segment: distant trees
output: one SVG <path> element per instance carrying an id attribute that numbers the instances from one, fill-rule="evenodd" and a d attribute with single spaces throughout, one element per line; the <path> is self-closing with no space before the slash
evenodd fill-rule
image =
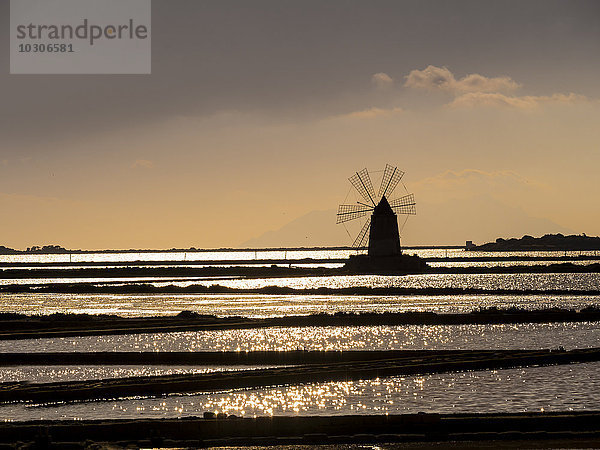
<path id="1" fill-rule="evenodd" d="M 65 249 L 65 248 L 58 245 L 46 245 L 44 246 L 36 246 L 28 247 L 26 251 L 26 252 L 31 253 L 69 253 L 69 250 Z"/>
<path id="2" fill-rule="evenodd" d="M 506 239 L 500 238 L 496 239 L 494 243 L 488 243 L 477 246 L 472 250 L 499 251 L 525 251 L 548 250 L 556 251 L 581 250 L 600 250 L 600 237 L 589 237 L 584 234 L 565 236 L 559 233 L 557 234 L 547 234 L 538 238 L 526 235 L 519 239 L 515 238 Z"/>

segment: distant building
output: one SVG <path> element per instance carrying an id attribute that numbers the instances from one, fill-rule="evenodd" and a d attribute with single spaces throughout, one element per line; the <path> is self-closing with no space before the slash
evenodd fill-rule
<path id="1" fill-rule="evenodd" d="M 475 248 L 477 246 L 471 240 L 467 240 L 465 246 L 465 250 L 471 250 Z"/>

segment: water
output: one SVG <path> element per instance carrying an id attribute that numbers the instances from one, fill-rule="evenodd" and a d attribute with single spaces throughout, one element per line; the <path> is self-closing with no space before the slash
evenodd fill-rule
<path id="1" fill-rule="evenodd" d="M 596 273 L 543 273 L 539 274 L 525 273 L 517 274 L 426 274 L 395 276 L 383 275 L 361 275 L 310 277 L 244 279 L 233 279 L 190 282 L 152 283 L 157 286 L 164 286 L 171 284 L 184 287 L 193 284 L 209 286 L 216 285 L 240 289 L 255 289 L 270 286 L 288 287 L 296 289 L 338 288 L 353 288 L 366 286 L 374 288 L 409 288 L 413 289 L 438 288 L 478 289 L 491 290 L 554 290 L 558 289 L 571 290 L 585 290 L 596 291 L 600 290 L 600 276 Z"/>
<path id="2" fill-rule="evenodd" d="M 349 382 L 311 383 L 294 386 L 282 386 L 191 395 L 174 395 L 158 398 L 142 398 L 46 405 L 12 404 L 0 407 L 0 414 L 8 420 L 131 418 L 154 418 L 200 416 L 205 411 L 224 412 L 246 417 L 272 415 L 302 415 L 391 414 L 425 412 L 436 413 L 552 411 L 600 410 L 600 362 L 570 365 L 437 374 L 422 376 L 395 377 Z"/>
<path id="3" fill-rule="evenodd" d="M 157 261 L 180 261 L 184 263 L 188 261 L 221 261 L 226 260 L 231 261 L 281 259 L 303 259 L 307 258 L 318 259 L 344 259 L 361 252 L 354 250 L 267 250 L 251 251 L 243 250 L 221 251 L 210 251 L 170 252 L 130 252 L 67 254 L 32 254 L 0 255 L 0 262 L 15 263 L 36 263 L 41 262 L 64 263 L 101 262 Z"/>
<path id="4" fill-rule="evenodd" d="M 260 318 L 342 312 L 377 312 L 409 312 L 426 311 L 440 313 L 464 313 L 480 308 L 496 307 L 500 308 L 515 307 L 533 310 L 554 307 L 578 310 L 592 304 L 600 305 L 600 295 L 499 295 L 495 294 L 477 295 L 402 295 L 398 296 L 322 295 L 204 294 L 200 295 L 134 294 L 9 294 L 0 296 L 0 312 L 16 312 L 29 315 L 61 313 L 114 314 L 126 317 L 137 317 L 163 315 L 174 315 L 186 310 L 204 314 L 220 316 L 240 316 Z"/>
<path id="5" fill-rule="evenodd" d="M 391 350 L 414 349 L 527 349 L 556 348 L 562 345 L 565 349 L 596 347 L 600 341 L 600 322 L 566 323 L 477 325 L 427 325 L 312 327 L 278 327 L 255 329 L 244 329 L 179 332 L 33 339 L 13 341 L 0 341 L 0 353 L 13 352 L 53 352 L 148 351 L 152 352 L 173 351 L 259 351 L 266 350 L 278 351 L 295 350 Z"/>
<path id="6" fill-rule="evenodd" d="M 179 261 L 183 263 L 187 261 L 239 260 L 292 259 L 302 259 L 306 258 L 319 259 L 345 259 L 351 255 L 365 252 L 352 249 L 340 250 L 260 250 L 256 251 L 240 250 L 191 251 L 187 252 L 129 252 L 69 254 L 34 254 L 0 255 L 0 262 L 30 263 L 41 262 L 66 263 L 99 262 L 160 261 Z M 405 249 L 406 254 L 413 254 L 425 258 L 462 258 L 485 257 L 548 257 L 561 258 L 566 256 L 574 258 L 579 256 L 600 257 L 600 251 L 548 251 L 484 252 L 466 251 L 460 248 L 456 249 L 445 249 L 426 248 L 422 249 Z"/>
<path id="7" fill-rule="evenodd" d="M 168 375 L 183 374 L 194 374 L 275 367 L 277 366 L 225 366 L 188 366 L 134 365 L 111 365 L 103 366 L 91 365 L 69 366 L 28 366 L 0 367 L 0 383 L 8 382 L 25 381 L 40 383 L 75 381 L 97 379 Z"/>
<path id="8" fill-rule="evenodd" d="M 178 284 L 182 282 L 189 284 L 199 284 L 198 282 L 217 280 L 223 280 L 240 277 L 146 277 L 81 277 L 77 278 L 65 277 L 57 277 L 53 278 L 8 278 L 0 279 L 0 286 L 5 285 L 34 285 L 57 284 L 78 284 L 85 283 L 108 284 L 139 283 L 158 284 L 159 280 L 161 284 L 169 283 L 172 284 Z"/>
<path id="9" fill-rule="evenodd" d="M 0 285 L 18 284 L 35 286 L 52 283 L 67 284 L 88 283 L 117 285 L 121 284 L 142 283 L 162 287 L 171 285 L 185 287 L 192 285 L 207 286 L 217 285 L 235 289 L 257 289 L 269 286 L 287 287 L 300 290 L 323 288 L 356 288 L 360 287 L 425 289 L 430 288 L 458 288 L 462 289 L 505 290 L 583 290 L 596 291 L 600 290 L 600 277 L 598 273 L 543 273 L 491 274 L 445 274 L 422 274 L 397 276 L 381 275 L 310 276 L 306 277 L 246 278 L 236 276 L 218 277 L 128 277 L 118 278 L 112 277 L 100 278 L 96 277 L 82 278 L 38 278 L 0 279 Z"/>
<path id="10" fill-rule="evenodd" d="M 521 266 L 536 266 L 541 265 L 546 266 L 551 265 L 568 263 L 576 265 L 583 265 L 596 264 L 600 263 L 600 259 L 587 259 L 585 260 L 572 260 L 568 261 L 562 260 L 519 260 L 497 261 L 436 261 L 428 262 L 428 265 L 432 267 L 452 267 L 456 268 L 473 267 L 498 267 Z"/>
<path id="11" fill-rule="evenodd" d="M 200 415 L 207 410 L 250 416 L 276 414 L 293 415 L 370 414 L 418 412 L 479 412 L 600 409 L 600 362 L 564 366 L 540 367 L 388 378 L 350 382 L 320 383 L 187 395 L 48 405 L 13 404 L 0 406 L 3 420 L 168 417 Z M 376 287 L 495 289 L 517 290 L 515 295 L 312 295 L 204 294 L 200 295 L 64 294 L 0 294 L 0 312 L 19 312 L 28 314 L 81 313 L 129 316 L 172 315 L 187 310 L 222 316 L 272 317 L 314 313 L 431 311 L 441 313 L 468 312 L 481 307 L 518 307 L 533 309 L 554 307 L 580 309 L 591 304 L 600 304 L 600 295 L 517 294 L 528 289 L 539 291 L 554 289 L 600 291 L 600 274 L 442 274 L 399 276 L 355 276 L 246 279 L 235 277 L 202 278 L 182 277 L 3 279 L 0 283 L 44 284 L 58 282 L 112 283 L 147 282 L 157 286 L 201 284 L 207 286 L 216 284 L 242 289 L 270 286 L 286 286 L 298 289 Z M 600 322 L 496 325 L 370 326 L 318 327 L 283 327 L 249 330 L 228 330 L 0 341 L 0 352 L 149 351 L 346 350 L 431 349 L 499 349 L 580 348 L 597 347 L 600 340 Z M 176 268 L 195 260 L 237 260 L 259 259 L 344 258 L 356 251 L 299 250 L 295 251 L 240 251 L 76 254 L 70 255 L 0 255 L 0 262 L 59 262 L 64 269 L 76 262 L 153 261 L 177 261 Z M 0 367 L 0 381 L 27 380 L 37 382 L 231 370 L 242 367 L 200 366 L 38 366 Z M 424 249 L 408 251 L 424 257 L 540 256 L 558 258 L 565 256 L 565 252 L 468 252 L 458 249 Z M 517 261 L 481 263 L 440 261 L 433 264 L 445 266 L 483 265 L 548 264 L 554 261 Z M 566 252 L 567 256 L 598 256 L 598 252 Z"/>

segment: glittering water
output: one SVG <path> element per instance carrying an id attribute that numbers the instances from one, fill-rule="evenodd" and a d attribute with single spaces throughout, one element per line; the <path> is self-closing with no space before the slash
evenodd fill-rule
<path id="1" fill-rule="evenodd" d="M 232 261 L 282 259 L 303 259 L 307 258 L 318 259 L 342 259 L 358 252 L 354 250 L 260 250 L 256 251 L 237 250 L 233 251 L 200 251 L 178 252 L 129 252 L 70 254 L 34 254 L 0 255 L 0 262 L 17 263 L 36 263 L 41 262 L 64 263 L 99 262 L 126 262 L 149 261 L 174 261 L 184 263 L 190 261 L 221 261 L 225 260 Z"/>
<path id="2" fill-rule="evenodd" d="M 352 250 L 266 250 L 250 251 L 246 250 L 218 251 L 159 252 L 131 252 L 68 254 L 36 254 L 0 255 L 0 262 L 13 262 L 17 263 L 30 262 L 34 263 L 41 262 L 65 263 L 98 262 L 161 261 L 175 261 L 183 264 L 187 261 L 237 260 L 274 259 L 302 259 L 306 258 L 321 259 L 341 259 L 363 251 Z M 482 252 L 466 251 L 460 248 L 451 249 L 422 248 L 424 249 L 405 249 L 406 254 L 414 254 L 426 258 L 521 257 L 549 257 L 560 258 L 566 256 L 574 258 L 579 256 L 600 257 L 600 251 L 552 251 Z"/>
<path id="3" fill-rule="evenodd" d="M 426 274 L 395 276 L 381 275 L 361 275 L 248 279 L 240 277 L 188 277 L 102 278 L 82 278 L 6 279 L 0 280 L 0 284 L 18 284 L 35 285 L 53 283 L 94 283 L 105 284 L 144 283 L 160 286 L 173 285 L 183 287 L 194 285 L 208 286 L 217 285 L 239 289 L 255 289 L 270 286 L 288 287 L 296 289 L 337 288 L 354 288 L 358 287 L 389 288 L 393 287 L 418 289 L 431 288 L 451 288 L 497 290 L 551 290 L 555 289 L 572 290 L 600 290 L 600 273 L 518 273 L 516 274 Z"/>
<path id="4" fill-rule="evenodd" d="M 505 412 L 600 409 L 600 362 L 570 365 L 438 374 L 423 376 L 396 377 L 348 382 L 312 383 L 294 386 L 284 386 L 180 396 L 175 395 L 159 398 L 129 399 L 42 406 L 19 404 L 0 406 L 0 415 L 13 420 L 62 419 L 135 418 L 197 416 L 208 410 L 244 416 L 275 415 L 324 415 L 406 413 L 427 412 L 440 413 L 477 412 Z"/>
<path id="5" fill-rule="evenodd" d="M 494 290 L 498 289 L 509 290 L 548 290 L 555 289 L 578 290 L 600 290 L 600 274 L 594 273 L 551 273 L 533 274 L 521 273 L 519 274 L 426 274 L 397 276 L 375 275 L 359 275 L 316 277 L 271 278 L 214 280 L 193 282 L 187 281 L 168 283 L 152 283 L 157 286 L 172 284 L 179 286 L 188 286 L 192 284 L 209 285 L 219 285 L 233 288 L 246 289 L 261 288 L 267 286 L 278 286 L 299 289 L 332 288 L 349 288 L 366 286 L 376 288 L 384 288 L 395 287 L 421 289 L 426 288 L 450 288 Z"/>
<path id="6" fill-rule="evenodd" d="M 207 410 L 245 415 L 292 414 L 296 415 L 369 413 L 522 411 L 600 408 L 600 362 L 562 366 L 472 372 L 414 377 L 398 377 L 352 382 L 318 383 L 149 399 L 129 399 L 40 406 L 21 404 L 0 406 L 0 414 L 7 420 L 79 418 L 172 417 L 198 415 Z M 116 351 L 333 350 L 442 349 L 517 349 L 597 347 L 600 340 L 600 322 L 547 324 L 323 327 L 284 327 L 249 330 L 230 330 L 0 341 L 0 352 Z M 599 295 L 460 295 L 438 296 L 425 295 L 377 296 L 351 295 L 115 295 L 39 294 L 0 294 L 0 312 L 19 312 L 28 314 L 77 313 L 97 313 L 137 316 L 176 314 L 183 310 L 225 316 L 267 317 L 315 313 L 408 311 L 467 312 L 480 307 L 501 307 L 516 306 L 529 309 L 555 307 L 579 309 L 590 304 L 600 304 Z M 158 285 L 218 284 L 243 289 L 277 285 L 302 289 L 324 287 L 336 288 L 373 287 L 513 289 L 518 290 L 535 289 L 600 290 L 600 274 L 432 274 L 405 276 L 356 276 L 277 278 L 266 279 L 162 277 L 127 278 L 128 282 L 148 282 Z M 111 253 L 72 255 L 26 255 L 0 256 L 0 262 L 60 262 L 69 267 L 70 262 L 151 261 L 179 261 L 178 267 L 194 260 L 235 260 L 256 259 L 344 258 L 355 251 L 312 251 Z M 27 366 L 0 368 L 0 381 L 28 380 L 37 382 L 231 370 L 237 367 L 167 366 Z M 565 252 L 545 252 L 479 253 L 451 250 L 425 249 L 411 252 L 424 257 L 527 256 L 563 257 Z M 24 284 L 63 282 L 120 283 L 124 278 L 66 278 L 17 280 Z M 514 262 L 473 263 L 442 261 L 434 265 L 510 265 Z M 568 252 L 569 256 L 598 256 L 596 252 Z M 546 264 L 551 262 L 518 261 L 518 264 Z M 18 281 L 3 279 L 1 285 Z"/>
<path id="7" fill-rule="evenodd" d="M 596 347 L 600 341 L 600 322 L 576 323 L 511 324 L 507 325 L 435 325 L 312 327 L 278 327 L 259 329 L 216 330 L 195 332 L 151 333 L 146 334 L 60 338 L 31 339 L 15 341 L 0 341 L 0 352 L 141 351 L 235 351 L 258 350 L 390 350 L 415 349 L 530 349 L 563 347 L 567 349 L 575 348 Z"/>
<path id="8" fill-rule="evenodd" d="M 94 277 L 82 277 L 76 278 L 61 277 L 57 278 L 8 278 L 0 279 L 0 285 L 35 285 L 58 284 L 70 284 L 93 283 L 109 284 L 138 283 L 145 283 L 152 284 L 159 281 L 163 283 L 177 283 L 198 284 L 199 282 L 216 280 L 214 277 L 106 277 L 102 278 Z M 224 280 L 239 277 L 219 277 L 218 280 Z"/>
<path id="9" fill-rule="evenodd" d="M 140 316 L 173 315 L 185 310 L 205 314 L 221 316 L 274 317 L 289 315 L 301 315 L 342 312 L 403 312 L 426 311 L 441 313 L 469 312 L 480 307 L 517 307 L 527 309 L 537 309 L 554 307 L 570 309 L 579 309 L 592 304 L 600 304 L 600 295 L 487 295 L 402 295 L 398 296 L 330 295 L 316 295 L 208 294 L 197 295 L 147 294 L 9 294 L 0 296 L 0 312 L 17 312 L 28 315 L 63 313 L 113 314 L 130 317 Z"/>
<path id="10" fill-rule="evenodd" d="M 266 368 L 276 366 L 234 366 L 193 366 L 187 365 L 183 366 L 139 365 L 111 365 L 101 366 L 95 365 L 61 366 L 44 365 L 46 366 L 30 366 L 0 367 L 0 382 L 26 381 L 40 383 L 72 381 L 96 379 L 153 376 L 181 374 L 194 374 L 221 371 L 244 370 Z"/>
<path id="11" fill-rule="evenodd" d="M 528 266 L 541 265 L 545 266 L 557 264 L 563 264 L 568 261 L 556 259 L 558 260 L 518 260 L 496 261 L 436 261 L 428 262 L 428 265 L 432 267 L 453 267 L 457 268 L 462 267 L 498 267 L 521 266 Z M 600 263 L 600 258 L 598 259 L 569 260 L 568 262 L 575 265 L 587 265 Z"/>

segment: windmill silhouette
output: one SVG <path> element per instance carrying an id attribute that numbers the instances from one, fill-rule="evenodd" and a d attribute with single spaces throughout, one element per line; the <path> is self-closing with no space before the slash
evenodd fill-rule
<path id="1" fill-rule="evenodd" d="M 397 185 L 401 182 L 404 172 L 393 166 L 386 164 L 380 186 L 377 195 L 374 191 L 370 175 L 366 168 L 354 174 L 348 179 L 352 185 L 364 201 L 358 201 L 354 204 L 345 204 L 339 205 L 336 224 L 340 224 L 365 217 L 368 217 L 353 243 L 353 247 L 364 247 L 368 238 L 368 253 L 369 257 L 392 256 L 401 256 L 401 250 L 398 226 L 397 215 L 416 215 L 416 205 L 413 194 L 407 194 L 388 202 Z"/>

